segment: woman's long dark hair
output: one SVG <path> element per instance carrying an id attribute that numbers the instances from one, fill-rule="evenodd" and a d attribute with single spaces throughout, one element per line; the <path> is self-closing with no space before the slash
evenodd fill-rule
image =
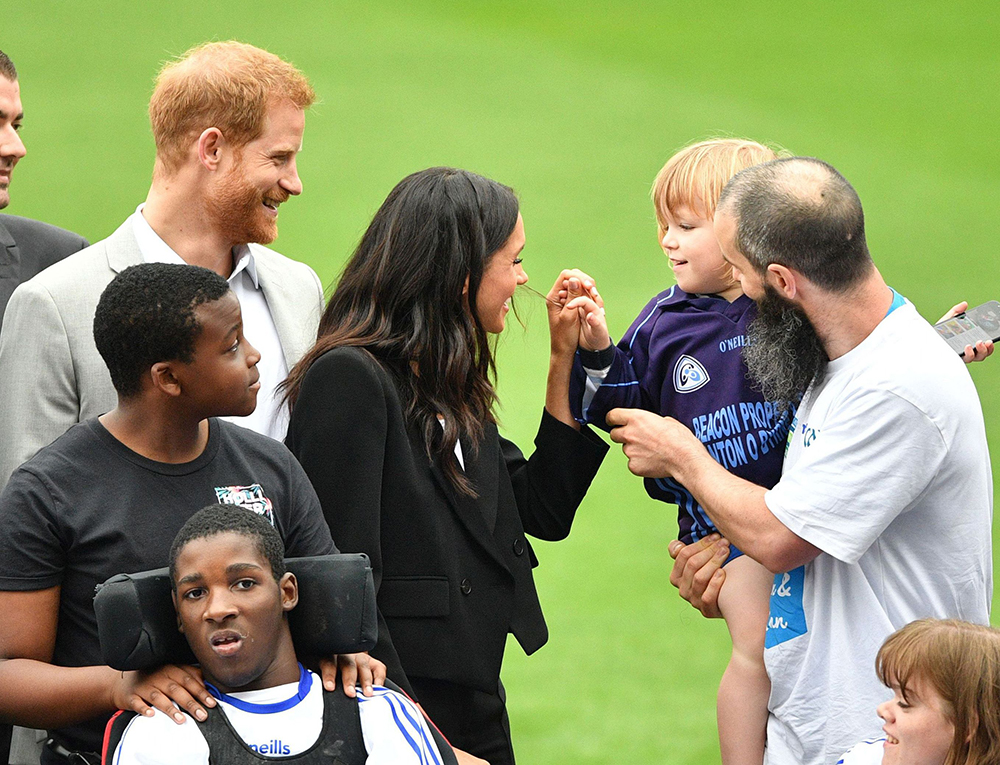
<path id="1" fill-rule="evenodd" d="M 321 355 L 338 346 L 360 347 L 371 353 L 400 383 L 406 420 L 419 426 L 429 459 L 437 456 L 449 481 L 461 493 L 475 497 L 475 490 L 458 465 L 454 446 L 461 435 L 475 449 L 487 422 L 493 422 L 495 364 L 490 339 L 474 308 L 487 261 L 505 244 L 515 228 L 520 207 L 512 189 L 476 174 L 439 166 L 404 177 L 380 207 L 343 272 L 320 322 L 317 342 L 293 368 L 283 386 L 285 401 L 294 406 L 307 370 Z"/>

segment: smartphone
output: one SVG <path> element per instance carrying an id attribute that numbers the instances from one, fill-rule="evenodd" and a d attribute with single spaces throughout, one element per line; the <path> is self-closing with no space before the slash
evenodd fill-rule
<path id="1" fill-rule="evenodd" d="M 963 355 L 966 345 L 974 345 L 980 341 L 1000 341 L 1000 303 L 994 299 L 945 321 L 934 325 L 937 332 L 959 355 Z"/>

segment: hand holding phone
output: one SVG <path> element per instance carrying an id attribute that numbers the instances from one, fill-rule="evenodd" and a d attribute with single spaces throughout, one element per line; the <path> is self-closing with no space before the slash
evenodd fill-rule
<path id="1" fill-rule="evenodd" d="M 992 300 L 934 325 L 936 331 L 958 354 L 964 356 L 966 347 L 971 345 L 975 348 L 978 342 L 988 343 L 1000 340 L 1000 302 Z"/>

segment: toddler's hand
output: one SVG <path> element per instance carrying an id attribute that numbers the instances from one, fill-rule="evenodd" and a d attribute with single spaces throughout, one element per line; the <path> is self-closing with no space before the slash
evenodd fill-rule
<path id="1" fill-rule="evenodd" d="M 591 286 L 589 290 L 574 277 L 568 281 L 566 310 L 576 310 L 579 317 L 579 332 L 578 343 L 581 348 L 591 351 L 601 351 L 608 347 L 612 344 L 607 325 L 603 303 L 595 287 Z M 593 296 L 598 296 L 596 301 Z"/>

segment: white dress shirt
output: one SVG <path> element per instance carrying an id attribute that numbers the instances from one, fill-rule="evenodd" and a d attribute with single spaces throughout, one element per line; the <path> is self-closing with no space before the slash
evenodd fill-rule
<path id="1" fill-rule="evenodd" d="M 276 327 L 257 277 L 254 256 L 246 244 L 233 248 L 234 267 L 228 281 L 241 306 L 244 336 L 262 355 L 257 367 L 261 377 L 255 412 L 245 417 L 227 417 L 223 419 L 279 440 L 284 440 L 288 425 L 288 409 L 280 406 L 275 394 L 277 385 L 287 377 L 288 369 Z M 170 263 L 185 264 L 184 260 L 163 241 L 141 214 L 142 204 L 131 217 L 136 238 L 144 261 L 148 263 Z"/>

